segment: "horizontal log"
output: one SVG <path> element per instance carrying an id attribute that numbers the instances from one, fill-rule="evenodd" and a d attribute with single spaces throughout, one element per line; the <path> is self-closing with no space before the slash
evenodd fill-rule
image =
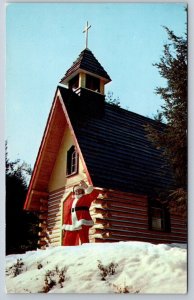
<path id="1" fill-rule="evenodd" d="M 107 218 L 106 221 L 111 223 L 113 222 L 121 227 L 124 226 L 128 225 L 133 226 L 138 225 L 143 226 L 147 226 L 148 224 L 148 220 L 147 216 L 146 218 L 136 218 L 134 219 L 133 217 L 129 218 L 122 218 L 114 217 L 113 214 L 111 218 Z"/>
<path id="2" fill-rule="evenodd" d="M 57 227 L 54 229 L 55 228 L 48 230 L 49 235 L 50 234 L 51 235 L 55 235 L 55 234 L 59 235 L 61 233 L 61 229 L 58 227 Z"/>
<path id="3" fill-rule="evenodd" d="M 41 197 L 40 202 L 42 206 L 44 206 L 48 207 L 48 200 L 42 199 Z"/>
<path id="4" fill-rule="evenodd" d="M 96 228 L 92 227 L 91 229 L 90 227 L 89 234 L 92 235 L 97 233 L 98 235 L 98 233 L 101 234 L 105 233 L 105 230 L 103 229 Z"/>
<path id="5" fill-rule="evenodd" d="M 92 205 L 97 204 L 99 204 L 106 203 L 106 199 L 95 198 L 97 199 L 93 200 Z"/>
<path id="6" fill-rule="evenodd" d="M 60 229 L 61 231 L 61 220 L 55 221 L 56 220 L 51 220 L 51 221 L 48 226 L 47 228 L 49 231 L 52 230 Z"/>
<path id="7" fill-rule="evenodd" d="M 46 231 L 40 231 L 42 232 L 38 232 L 38 236 L 41 238 L 43 238 L 47 237 L 47 235 Z"/>
<path id="8" fill-rule="evenodd" d="M 54 205 L 56 206 L 49 207 L 48 210 L 49 212 L 60 211 L 61 211 L 61 206 L 59 205 Z"/>
<path id="9" fill-rule="evenodd" d="M 52 191 L 50 192 L 49 193 L 49 197 L 52 197 L 52 195 L 56 195 L 55 194 L 67 191 L 67 188 L 64 186 L 60 188 Z"/>
<path id="10" fill-rule="evenodd" d="M 178 230 L 186 232 L 188 231 L 186 227 L 184 226 L 178 225 L 180 224 L 174 225 L 170 224 L 172 225 L 170 227 L 172 231 L 177 231 Z"/>
<path id="11" fill-rule="evenodd" d="M 48 207 L 48 211 L 56 210 L 57 209 L 61 211 L 62 207 L 61 207 L 60 203 L 58 203 L 56 204 L 51 206 L 51 205 Z"/>
<path id="12" fill-rule="evenodd" d="M 148 206 L 148 202 L 147 199 L 143 199 L 143 201 L 136 200 L 132 199 L 128 199 L 113 197 L 109 196 L 111 197 L 106 198 L 106 202 L 109 203 L 120 205 L 122 206 L 125 205 L 131 207 L 129 206 L 134 205 L 138 207 L 146 207 Z"/>
<path id="13" fill-rule="evenodd" d="M 93 228 L 99 228 L 104 230 L 108 228 L 111 228 L 111 224 L 107 223 L 108 224 L 95 224 L 94 223 Z"/>
<path id="14" fill-rule="evenodd" d="M 60 206 L 61 206 L 63 196 L 62 198 L 62 196 L 57 198 L 56 198 L 52 200 L 49 200 L 48 205 L 49 208 L 53 208 L 52 207 L 57 205 Z"/>
<path id="15" fill-rule="evenodd" d="M 56 218 L 50 218 L 48 223 L 48 227 L 57 225 L 57 227 L 60 223 L 61 225 L 61 216 L 59 219 L 59 216 L 56 220 Z"/>
<path id="16" fill-rule="evenodd" d="M 171 218 L 173 221 L 178 222 L 183 224 L 187 224 L 187 222 L 184 218 L 183 216 L 177 215 L 170 212 Z"/>
<path id="17" fill-rule="evenodd" d="M 131 207 L 129 208 L 122 206 L 124 207 L 120 206 L 119 207 L 117 206 L 109 206 L 107 209 L 107 211 L 112 212 L 121 212 L 129 214 L 128 213 L 143 215 L 147 215 L 148 212 L 147 209 L 138 208 L 134 206 L 135 207 Z"/>
<path id="18" fill-rule="evenodd" d="M 111 237 L 106 239 L 107 242 L 116 241 L 139 241 L 152 243 L 156 244 L 163 243 L 184 243 L 187 241 L 184 239 L 171 239 L 173 238 L 166 239 L 158 237 L 159 238 L 143 237 L 137 236 L 139 237 L 134 236 L 130 237 L 122 236 L 118 236 L 112 235 Z"/>
<path id="19" fill-rule="evenodd" d="M 103 210 L 98 208 L 94 208 L 89 211 L 91 216 L 92 217 L 96 217 L 97 215 L 102 216 L 99 218 L 104 218 L 108 217 L 108 212 L 105 210 Z"/>
<path id="20" fill-rule="evenodd" d="M 99 220 L 98 218 L 98 222 L 94 222 L 94 223 L 93 227 L 96 228 L 104 228 L 102 229 L 110 228 L 112 226 L 110 222 L 99 222 Z"/>
<path id="21" fill-rule="evenodd" d="M 140 211 L 142 212 L 136 211 L 126 211 L 111 209 L 110 209 L 107 211 L 110 216 L 116 216 L 120 218 L 121 217 L 125 218 L 126 217 L 131 217 L 135 219 L 138 218 L 144 218 L 146 219 L 148 217 L 146 212 Z"/>
<path id="22" fill-rule="evenodd" d="M 110 228 L 110 227 L 114 229 L 115 227 L 116 229 L 120 228 L 128 230 L 144 230 L 142 231 L 148 230 L 148 224 L 147 220 L 143 222 L 141 221 L 143 220 L 135 221 L 133 219 L 126 221 L 125 221 L 114 219 L 111 218 L 106 220 L 102 219 L 97 219 L 93 218 L 93 222 L 94 220 L 95 224 L 99 224 L 108 223 L 108 226 L 105 225 L 104 228 Z M 180 234 L 186 235 L 186 230 L 183 230 L 175 228 L 174 231 L 171 227 L 171 233 L 169 234 L 177 234 L 177 231 L 179 235 Z M 148 232 L 150 232 L 149 230 Z M 151 232 L 153 232 L 152 230 Z M 158 235 L 158 232 L 157 233 Z"/>
<path id="23" fill-rule="evenodd" d="M 135 200 L 144 201 L 148 198 L 147 197 L 146 195 L 141 195 L 125 192 L 118 191 L 114 190 L 115 191 L 109 191 L 107 192 L 108 198 L 110 195 L 110 198 L 125 199 Z"/>
<path id="24" fill-rule="evenodd" d="M 185 234 L 180 232 L 173 233 L 171 232 L 162 231 L 150 230 L 147 228 L 136 228 L 132 227 L 130 228 L 122 227 L 122 229 L 121 229 L 118 227 L 113 227 L 114 225 L 110 228 L 107 229 L 113 233 L 114 231 L 117 235 L 117 233 L 122 234 L 131 235 L 135 234 L 136 235 L 140 235 L 154 237 L 158 237 L 159 234 L 161 238 L 162 237 L 168 237 L 168 238 L 172 237 L 177 238 L 181 237 L 185 237 Z"/>
<path id="25" fill-rule="evenodd" d="M 61 246 L 61 241 L 56 241 L 58 242 L 51 242 L 51 245 L 54 247 Z"/>
<path id="26" fill-rule="evenodd" d="M 57 238 L 52 238 L 51 236 L 50 242 L 51 244 L 55 243 L 59 243 L 61 241 L 60 236 Z"/>
<path id="27" fill-rule="evenodd" d="M 46 197 L 50 196 L 49 195 L 49 193 L 44 191 L 34 190 L 33 190 L 30 192 L 34 195 L 37 195 L 41 197 L 45 196 Z"/>
<path id="28" fill-rule="evenodd" d="M 40 231 L 39 232 L 45 235 L 47 235 L 48 229 L 47 231 L 47 227 L 43 228 L 40 228 Z"/>
<path id="29" fill-rule="evenodd" d="M 124 221 L 129 221 L 127 220 L 133 221 L 137 221 L 148 222 L 148 216 L 135 216 L 135 219 L 133 214 L 129 215 L 125 215 L 123 216 L 122 214 L 114 212 L 112 212 L 110 216 L 111 217 L 106 219 L 110 219 L 110 218 L 112 219 Z"/>
<path id="30" fill-rule="evenodd" d="M 99 213 L 100 214 L 97 214 L 91 211 L 90 214 L 90 215 L 92 219 L 93 220 L 97 219 L 97 218 L 102 220 L 107 219 L 106 217 Z"/>
<path id="31" fill-rule="evenodd" d="M 58 210 L 54 211 L 52 211 L 48 213 L 48 219 L 54 218 L 57 217 L 55 218 L 61 217 L 61 212 Z"/>
<path id="32" fill-rule="evenodd" d="M 105 239 L 106 238 L 102 238 L 90 237 L 89 241 L 90 239 L 90 243 L 101 243 L 104 242 L 102 243 L 107 242 L 107 238 Z"/>
<path id="33" fill-rule="evenodd" d="M 55 209 L 61 210 L 62 208 L 61 202 L 60 201 L 58 202 L 48 206 L 48 211 L 57 210 Z"/>
<path id="34" fill-rule="evenodd" d="M 103 202 L 101 203 L 92 203 L 90 207 L 90 209 L 96 208 L 100 208 L 104 209 L 108 208 L 108 207 L 107 203 Z"/>
<path id="35" fill-rule="evenodd" d="M 109 200 L 107 200 L 107 207 L 110 208 L 119 208 L 117 209 L 123 208 L 127 210 L 134 209 L 146 211 L 148 210 L 148 205 L 147 203 L 141 204 L 143 203 L 130 202 L 132 203 L 126 202 L 121 201 L 123 202 L 121 202 Z"/>
<path id="36" fill-rule="evenodd" d="M 48 231 L 51 235 L 53 231 L 54 233 L 55 231 L 60 232 L 62 231 L 61 226 L 57 226 L 53 227 L 47 228 Z"/>
<path id="37" fill-rule="evenodd" d="M 185 241 L 186 241 L 186 238 L 183 236 L 177 235 L 179 236 L 164 235 L 154 234 L 156 235 L 148 234 L 140 234 L 137 232 L 131 232 L 127 234 L 124 232 L 116 232 L 112 230 L 111 231 L 111 236 L 114 237 L 119 237 L 120 240 L 126 240 L 130 239 L 135 240 L 138 238 L 139 239 L 145 240 L 149 239 L 153 241 L 162 241 L 160 242 L 166 241 L 171 242 L 175 241 L 175 240 L 180 242 Z"/>
<path id="38" fill-rule="evenodd" d="M 174 217 L 170 215 L 171 217 L 171 224 L 178 225 L 186 226 L 184 227 L 187 228 L 187 224 L 188 226 L 187 221 L 186 223 L 183 219 L 179 218 L 180 219 L 174 218 Z"/>
<path id="39" fill-rule="evenodd" d="M 42 223 L 39 223 L 38 227 L 39 225 L 39 229 L 40 228 L 44 229 L 47 228 L 47 223 L 46 222 L 44 223 L 40 222 Z"/>
<path id="40" fill-rule="evenodd" d="M 51 197 L 49 197 L 49 203 L 54 203 L 56 201 L 60 201 L 61 199 L 66 197 L 64 192 L 62 192 L 57 194 L 56 194 Z"/>
<path id="41" fill-rule="evenodd" d="M 93 218 L 94 223 L 97 224 L 104 224 L 104 225 L 108 223 L 111 223 L 105 219 Z"/>
<path id="42" fill-rule="evenodd" d="M 49 242 L 52 243 L 56 242 L 60 242 L 61 238 L 61 236 L 59 235 L 57 236 L 51 236 Z"/>
<path id="43" fill-rule="evenodd" d="M 33 211 L 37 211 L 38 212 L 39 211 L 40 203 L 39 199 L 35 200 L 33 200 L 33 201 L 30 205 L 30 206 L 28 210 Z"/>
<path id="44" fill-rule="evenodd" d="M 48 210 L 49 209 L 45 206 L 40 206 L 39 211 L 42 212 L 47 212 Z"/>
<path id="45" fill-rule="evenodd" d="M 108 212 L 104 211 L 102 211 L 96 212 L 96 208 L 95 211 L 91 211 L 90 214 L 92 218 L 100 218 L 98 219 L 102 218 L 101 219 L 107 218 L 111 216 Z"/>
<path id="46" fill-rule="evenodd" d="M 47 214 L 39 214 L 39 220 L 47 220 Z"/>
<path id="47" fill-rule="evenodd" d="M 138 194 L 127 192 L 122 191 L 114 189 L 104 189 L 104 191 L 108 197 L 110 197 L 108 196 L 113 197 L 111 196 L 120 198 L 121 197 L 125 198 L 138 199 L 147 199 L 147 195 Z"/>
<path id="48" fill-rule="evenodd" d="M 158 238 L 158 235 L 160 235 L 160 238 L 173 239 L 178 239 L 176 240 L 182 239 L 186 239 L 186 235 L 184 234 L 178 233 L 174 234 L 163 231 L 155 231 L 146 229 L 132 228 L 128 229 L 124 228 L 118 228 L 110 227 L 106 229 L 106 231 L 107 232 L 111 232 L 112 237 L 113 236 L 116 235 L 129 237 L 133 236 L 136 237 L 141 236 L 153 238 Z M 105 231 L 105 230 L 104 230 L 100 228 L 93 228 L 93 231 L 90 232 L 101 233 Z"/>
<path id="49" fill-rule="evenodd" d="M 47 241 L 43 240 L 38 240 L 38 245 L 40 246 L 44 246 L 48 244 Z"/>
<path id="50" fill-rule="evenodd" d="M 111 237 L 111 233 L 109 232 L 105 232 L 101 233 L 94 233 L 90 234 L 90 237 L 91 239 L 96 238 L 102 238 L 100 239 L 110 238 Z"/>
<path id="51" fill-rule="evenodd" d="M 61 222 L 61 217 L 60 216 L 58 217 L 48 217 L 48 224 L 54 224 L 59 222 L 60 220 Z"/>

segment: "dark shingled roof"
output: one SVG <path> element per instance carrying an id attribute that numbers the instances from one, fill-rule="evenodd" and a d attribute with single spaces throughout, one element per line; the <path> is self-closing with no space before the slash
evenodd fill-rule
<path id="1" fill-rule="evenodd" d="M 87 92 L 79 96 L 67 89 L 59 87 L 63 100 L 65 104 L 87 167 L 93 182 L 94 186 L 141 194 L 153 195 L 169 187 L 173 183 L 171 173 L 166 165 L 164 168 L 164 160 L 159 151 L 154 148 L 152 144 L 148 141 L 144 127 L 148 123 L 157 126 L 158 122 L 137 114 L 104 102 L 103 96 L 92 100 L 95 93 Z"/>
<path id="2" fill-rule="evenodd" d="M 73 73 L 79 69 L 80 69 L 93 73 L 102 77 L 108 80 L 109 81 L 111 81 L 111 79 L 107 73 L 95 57 L 91 51 L 87 48 L 82 51 L 77 59 L 73 64 L 67 71 L 65 75 L 61 80 L 60 82 L 64 81 L 67 78 Z"/>

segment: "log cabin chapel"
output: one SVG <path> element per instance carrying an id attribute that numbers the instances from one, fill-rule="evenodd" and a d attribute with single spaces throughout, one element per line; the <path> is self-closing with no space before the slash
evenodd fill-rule
<path id="1" fill-rule="evenodd" d="M 185 243 L 187 238 L 187 232 L 184 217 L 175 212 L 171 212 L 158 199 L 161 192 L 169 188 L 173 183 L 170 169 L 166 166 L 159 150 L 155 149 L 146 136 L 145 125 L 150 124 L 157 127 L 157 122 L 148 118 L 106 102 L 105 97 L 105 85 L 111 81 L 110 77 L 88 47 L 88 31 L 90 27 L 87 22 L 86 30 L 86 47 L 67 71 L 57 87 L 31 178 L 24 207 L 25 210 L 38 212 L 40 221 L 39 247 L 44 249 L 47 245 L 58 246 L 63 244 L 63 232 L 62 228 L 64 203 L 75 185 L 82 180 L 96 189 L 100 189 L 105 192 L 105 197 L 95 199 L 91 204 L 90 213 L 94 223 L 89 232 L 89 239 L 90 243 L 103 242 L 134 241 L 141 241 L 155 243 Z"/>

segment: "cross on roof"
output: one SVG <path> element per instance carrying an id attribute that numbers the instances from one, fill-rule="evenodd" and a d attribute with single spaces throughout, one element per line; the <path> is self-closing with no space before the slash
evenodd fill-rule
<path id="1" fill-rule="evenodd" d="M 86 48 L 88 48 L 88 31 L 91 27 L 91 25 L 88 25 L 88 21 L 87 20 L 86 26 L 83 32 L 84 33 L 86 33 Z"/>

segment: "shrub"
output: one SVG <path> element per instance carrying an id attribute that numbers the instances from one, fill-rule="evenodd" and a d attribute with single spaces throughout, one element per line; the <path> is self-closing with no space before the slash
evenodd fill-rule
<path id="1" fill-rule="evenodd" d="M 42 264 L 37 262 L 37 269 L 39 269 L 43 268 L 43 265 Z"/>
<path id="2" fill-rule="evenodd" d="M 10 267 L 10 268 L 6 270 L 6 274 L 8 275 L 12 275 L 14 277 L 18 276 L 20 274 L 24 271 L 24 263 L 21 258 L 16 260 L 18 261 Z"/>
<path id="3" fill-rule="evenodd" d="M 106 266 L 105 267 L 99 259 L 98 262 L 98 267 L 100 271 L 101 279 L 102 280 L 106 280 L 106 277 L 109 275 L 114 275 L 117 267 L 119 265 L 112 262 L 108 265 Z"/>
<path id="4" fill-rule="evenodd" d="M 141 291 L 140 290 L 136 290 L 132 288 L 131 288 L 126 285 L 120 286 L 122 285 L 117 285 L 113 284 L 114 290 L 115 288 L 115 293 L 120 293 L 118 294 L 126 293 L 137 294 Z"/>
<path id="5" fill-rule="evenodd" d="M 63 288 L 63 282 L 65 282 L 66 278 L 66 274 L 67 268 L 65 267 L 62 269 L 60 271 L 57 265 L 55 268 L 55 270 L 48 270 L 45 275 L 45 281 L 44 279 L 45 284 L 43 288 L 43 293 L 48 293 L 52 288 L 58 284 L 59 284 L 60 288 Z"/>

